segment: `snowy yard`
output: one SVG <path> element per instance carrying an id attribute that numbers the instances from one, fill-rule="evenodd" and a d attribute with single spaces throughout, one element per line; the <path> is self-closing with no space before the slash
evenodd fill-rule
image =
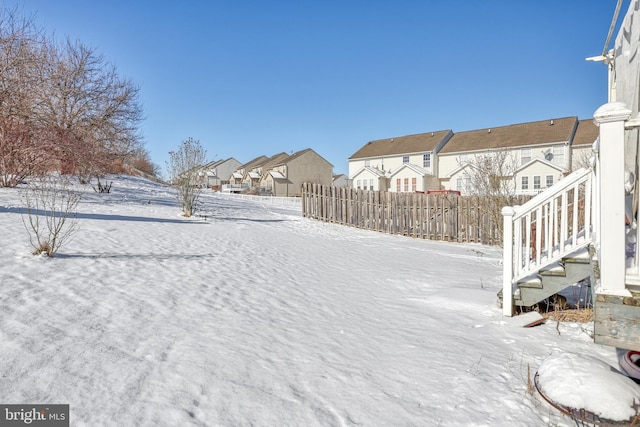
<path id="1" fill-rule="evenodd" d="M 615 349 L 594 345 L 590 336 L 592 324 L 554 323 L 523 329 L 514 319 L 502 317 L 495 295 L 501 287 L 501 249 L 492 247 L 426 241 L 374 233 L 305 219 L 297 211 L 205 192 L 203 201 L 208 220 L 181 218 L 172 189 L 137 178 L 115 176 L 111 194 L 98 194 L 86 186 L 79 210 L 79 231 L 54 259 L 32 256 L 23 222 L 19 189 L 0 189 L 0 403 L 69 403 L 72 426 L 122 425 L 159 426 L 351 426 L 450 426 L 473 425 L 500 426 L 575 425 L 527 389 L 528 381 L 547 357 L 564 353 L 585 353 L 616 367 Z M 569 377 L 567 388 L 580 386 Z"/>

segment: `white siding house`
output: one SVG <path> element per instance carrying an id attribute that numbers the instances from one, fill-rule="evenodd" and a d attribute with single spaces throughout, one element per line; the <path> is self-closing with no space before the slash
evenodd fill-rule
<path id="1" fill-rule="evenodd" d="M 594 124 L 593 119 L 579 120 L 578 128 L 571 145 L 572 149 L 571 166 L 572 171 L 589 165 L 590 161 L 594 155 L 594 143 L 598 137 L 599 128 Z"/>
<path id="2" fill-rule="evenodd" d="M 356 172 L 351 178 L 353 187 L 357 189 L 360 189 L 376 191 L 387 191 L 387 178 L 384 171 L 374 167 L 366 166 Z"/>
<path id="3" fill-rule="evenodd" d="M 578 128 L 578 117 L 568 117 L 455 133 L 438 154 L 438 176 L 443 189 L 460 191 L 463 195 L 473 193 L 472 175 L 469 168 L 478 164 L 479 159 L 490 156 L 501 162 L 506 164 L 502 171 L 508 171 L 502 179 L 510 180 L 518 194 L 531 194 L 536 193 L 556 182 L 571 170 L 571 144 Z"/>
<path id="4" fill-rule="evenodd" d="M 408 181 L 407 191 L 426 191 L 430 189 L 439 189 L 439 184 L 437 178 L 437 156 L 439 151 L 453 135 L 451 130 L 439 131 L 377 140 L 368 142 L 349 158 L 349 178 L 354 188 L 370 189 L 395 192 L 399 190 L 395 184 L 398 178 L 402 180 L 401 192 L 405 191 L 404 183 L 405 177 Z"/>
<path id="5" fill-rule="evenodd" d="M 539 158 L 534 158 L 527 163 L 519 167 L 516 171 L 514 181 L 516 188 L 516 194 L 530 194 L 532 195 L 540 193 L 541 191 L 550 187 L 557 182 L 562 179 L 566 171 L 561 167 L 549 161 Z"/>

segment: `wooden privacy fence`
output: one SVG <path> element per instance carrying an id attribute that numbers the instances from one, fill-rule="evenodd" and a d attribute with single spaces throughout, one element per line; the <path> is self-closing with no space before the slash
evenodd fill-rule
<path id="1" fill-rule="evenodd" d="M 502 231 L 503 221 L 500 211 L 502 206 L 494 207 L 490 198 L 474 196 L 460 196 L 454 193 L 403 193 L 361 190 L 304 183 L 302 195 L 302 212 L 305 217 L 364 229 L 425 239 L 464 242 L 473 242 L 492 245 L 502 245 Z M 515 204 L 525 203 L 531 196 L 521 196 Z"/>

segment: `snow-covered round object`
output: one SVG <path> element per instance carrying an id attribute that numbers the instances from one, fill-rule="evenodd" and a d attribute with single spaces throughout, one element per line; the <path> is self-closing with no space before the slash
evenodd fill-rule
<path id="1" fill-rule="evenodd" d="M 538 371 L 538 386 L 543 394 L 554 403 L 567 408 L 582 409 L 604 419 L 612 421 L 628 421 L 637 415 L 637 409 L 640 404 L 640 386 L 627 376 L 622 374 L 608 364 L 590 355 L 567 353 L 559 353 L 551 356 L 544 360 Z"/>

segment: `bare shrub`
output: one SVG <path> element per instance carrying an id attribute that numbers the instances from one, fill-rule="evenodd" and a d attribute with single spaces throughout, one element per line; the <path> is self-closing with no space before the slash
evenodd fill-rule
<path id="1" fill-rule="evenodd" d="M 105 182 L 105 184 L 102 184 L 98 175 L 97 182 L 97 187 L 93 186 L 94 191 L 98 193 L 110 193 L 113 183 L 113 181 L 110 183 Z"/>
<path id="2" fill-rule="evenodd" d="M 489 215 L 492 224 L 496 225 L 495 231 L 496 235 L 490 237 L 498 243 L 502 243 L 503 224 L 502 207 L 514 205 L 516 201 L 516 195 L 515 176 L 517 168 L 517 163 L 514 155 L 505 150 L 493 150 L 482 154 L 476 154 L 470 162 L 467 173 L 470 183 L 469 191 L 471 195 L 483 197 L 487 204 L 485 214 Z M 482 230 L 486 234 L 490 234 L 490 230 Z"/>
<path id="3" fill-rule="evenodd" d="M 180 148 L 176 151 L 169 152 L 170 157 L 167 165 L 172 184 L 176 187 L 178 200 L 182 207 L 184 216 L 189 217 L 195 214 L 198 207 L 199 198 L 203 188 L 202 182 L 200 174 L 202 173 L 201 167 L 205 164 L 206 151 L 199 142 L 191 137 L 181 143 Z"/>
<path id="4" fill-rule="evenodd" d="M 77 207 L 81 199 L 81 194 L 72 189 L 68 180 L 61 177 L 45 177 L 28 185 L 22 193 L 22 197 L 26 207 L 26 214 L 22 216 L 23 223 L 29 234 L 29 240 L 34 250 L 33 255 L 44 254 L 51 258 L 74 235 L 78 228 Z"/>

